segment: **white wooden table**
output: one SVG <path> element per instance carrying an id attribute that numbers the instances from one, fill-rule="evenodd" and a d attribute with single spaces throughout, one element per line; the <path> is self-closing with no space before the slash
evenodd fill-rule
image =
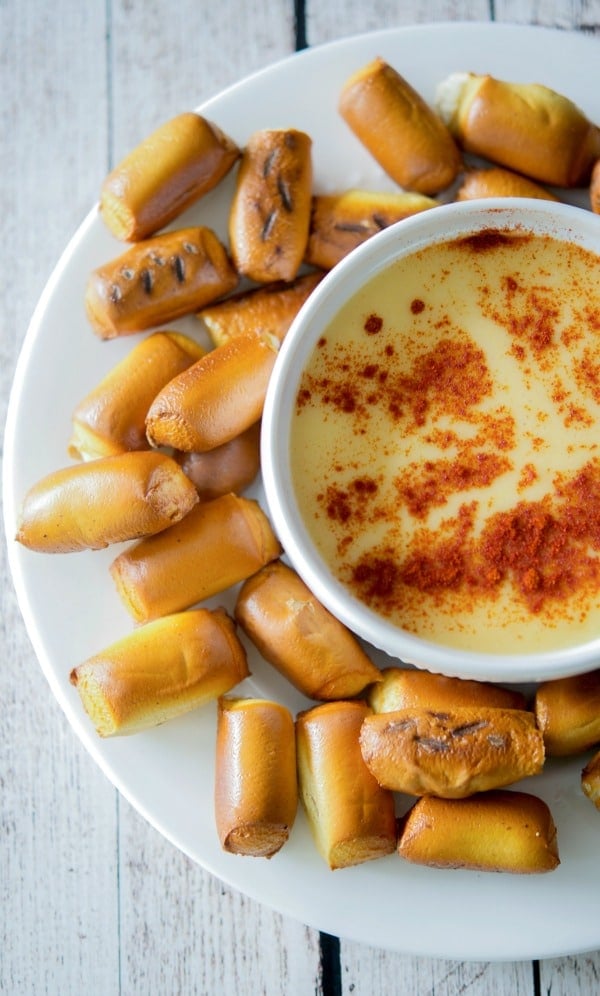
<path id="1" fill-rule="evenodd" d="M 2 665 L 0 669 L 0 993 L 107 996 L 221 994 L 432 994 L 591 996 L 600 991 L 600 952 L 532 963 L 467 963 L 402 956 L 323 935 L 277 914 L 222 885 L 165 841 L 122 799 L 84 751 L 53 698 L 34 657 L 13 592 L 2 545 Z M 95 199 L 105 171 L 161 120 L 207 98 L 247 74 L 302 47 L 362 31 L 417 22 L 455 19 L 513 21 L 595 32 L 600 40 L 600 0 L 435 0 L 429 3 L 388 0 L 205 0 L 53 0 L 0 0 L 0 215 L 2 258 L 0 269 L 0 369 L 2 426 L 15 363 L 34 305 L 61 251 Z"/>

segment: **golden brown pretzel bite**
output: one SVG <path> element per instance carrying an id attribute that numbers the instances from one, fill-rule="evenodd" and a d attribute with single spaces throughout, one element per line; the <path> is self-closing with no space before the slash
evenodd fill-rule
<path id="1" fill-rule="evenodd" d="M 262 699 L 223 697 L 219 700 L 218 711 L 215 771 L 215 816 L 218 835 L 223 849 L 232 853 L 271 858 L 286 842 L 296 817 L 298 799 L 294 720 L 288 709 L 276 702 Z"/>
<path id="2" fill-rule="evenodd" d="M 143 540 L 124 551 L 112 563 L 110 571 L 118 591 L 126 607 L 136 621 L 143 622 L 178 611 L 219 593 L 248 577 L 281 553 L 281 547 L 272 530 L 268 519 L 256 501 L 233 495 L 225 495 L 209 502 L 200 503 L 179 523 L 162 534 L 163 541 L 154 543 Z"/>
<path id="3" fill-rule="evenodd" d="M 368 702 L 375 713 L 383 713 L 412 708 L 427 708 L 441 711 L 465 706 L 474 707 L 480 706 L 510 709 L 525 709 L 526 702 L 523 694 L 491 683 L 450 677 L 423 670 L 389 666 L 381 671 L 381 680 L 368 691 Z"/>
<path id="4" fill-rule="evenodd" d="M 403 188 L 429 195 L 440 192 L 452 183 L 459 171 L 461 160 L 459 151 L 447 127 L 437 114 L 396 70 L 381 58 L 377 58 L 356 72 L 346 81 L 340 95 L 339 108 L 342 117 L 388 175 Z"/>
<path id="5" fill-rule="evenodd" d="M 164 324 L 193 312 L 233 290 L 239 279 L 232 266 L 224 247 L 212 230 L 205 227 L 194 227 L 164 233 L 134 244 L 118 257 L 94 270 L 89 277 L 85 294 L 85 305 L 90 324 L 101 339 L 108 339 Z"/>
<path id="6" fill-rule="evenodd" d="M 332 268 L 351 251 L 372 236 L 390 225 L 422 211 L 438 206 L 438 202 L 424 195 L 411 192 L 393 193 L 359 190 L 349 190 L 338 194 L 313 196 L 312 203 L 310 232 L 305 258 L 307 263 L 327 270 Z"/>
<path id="7" fill-rule="evenodd" d="M 508 785 L 522 778 L 540 773 L 544 763 L 544 748 L 541 734 L 536 728 L 533 714 L 527 711 L 481 707 L 451 708 L 442 712 L 423 708 L 413 708 L 373 715 L 366 718 L 361 731 L 360 741 L 362 754 L 366 764 L 382 786 L 412 795 L 432 794 L 445 798 L 463 798 L 474 793 Z"/>
<path id="8" fill-rule="evenodd" d="M 600 810 L 600 751 L 598 751 L 583 768 L 581 775 L 581 785 L 584 793 L 594 804 Z"/>
<path id="9" fill-rule="evenodd" d="M 256 423 L 243 433 L 219 447 L 200 453 L 179 453 L 174 456 L 186 474 L 193 482 L 200 497 L 204 502 L 231 492 L 240 493 L 255 480 L 260 468 L 260 423 Z"/>
<path id="10" fill-rule="evenodd" d="M 580 753 L 600 742 L 600 668 L 585 674 L 543 682 L 537 686 L 534 701 L 534 709 L 537 723 L 543 735 L 547 754 L 551 756 L 566 756 Z"/>
<path id="11" fill-rule="evenodd" d="M 240 155 L 237 145 L 214 124 L 197 113 L 184 112 L 165 122 L 135 148 L 111 171 L 102 184 L 100 200 L 100 212 L 108 228 L 117 238 L 127 241 L 137 241 L 147 237 L 165 226 L 194 202 L 216 186 L 229 171 Z"/>
<path id="12" fill-rule="evenodd" d="M 152 535 L 165 530 L 185 517 L 199 500 L 196 489 L 173 458 L 163 453 L 147 451 L 134 451 L 61 468 L 48 475 L 33 486 L 24 498 L 16 538 L 19 543 L 33 550 L 50 553 L 76 552 L 86 549 L 102 549 L 111 544 Z"/>
<path id="13" fill-rule="evenodd" d="M 281 342 L 298 312 L 312 291 L 324 276 L 323 272 L 312 272 L 303 275 L 288 283 L 279 281 L 240 293 L 202 309 L 197 316 L 205 325 L 215 346 L 223 345 L 231 339 L 248 332 L 261 331 L 273 335 Z"/>
<path id="14" fill-rule="evenodd" d="M 590 204 L 591 208 L 594 213 L 600 214 L 600 157 L 594 165 L 591 176 L 590 185 Z"/>
<path id="15" fill-rule="evenodd" d="M 463 868 L 481 871 L 532 874 L 553 871 L 559 864 L 556 827 L 546 802 L 533 795 L 516 791 L 495 790 L 472 796 L 467 799 L 443 799 L 427 796 L 418 800 L 401 821 L 398 848 L 399 855 L 410 862 L 441 868 Z"/>
<path id="16" fill-rule="evenodd" d="M 267 565 L 245 582 L 239 593 L 235 609 L 236 620 L 265 658 L 299 690 L 309 698 L 320 700 L 351 698 L 359 694 L 372 682 L 380 680 L 380 672 L 365 653 L 352 633 L 318 601 L 295 571 L 278 559 Z"/>
<path id="17" fill-rule="evenodd" d="M 243 152 L 229 216 L 229 237 L 233 259 L 237 271 L 260 284 L 278 280 L 290 281 L 295 278 L 303 258 L 308 237 L 312 183 L 311 138 L 303 132 L 293 129 L 256 131 L 250 138 Z"/>
<path id="18" fill-rule="evenodd" d="M 73 433 L 69 445 L 69 455 L 75 458 L 91 459 L 123 452 L 149 448 L 145 422 L 148 409 L 155 396 L 166 383 L 204 355 L 204 351 L 193 339 L 174 331 L 161 331 L 142 339 L 102 380 L 77 406 L 73 414 Z"/>
<path id="19" fill-rule="evenodd" d="M 279 350 L 279 341 L 272 335 L 257 330 L 239 336 L 212 350 L 169 382 L 158 394 L 151 405 L 146 418 L 147 435 L 152 445 L 164 445 L 188 452 L 196 451 L 201 452 L 223 445 L 242 433 L 261 418 L 269 380 Z"/>
<path id="20" fill-rule="evenodd" d="M 396 824 L 393 794 L 379 785 L 362 760 L 358 740 L 361 724 L 370 711 L 363 701 L 335 701 L 316 706 L 299 714 L 296 721 L 296 740 L 300 796 L 317 849 L 332 870 L 379 858 L 393 852 L 396 847 Z"/>
<path id="21" fill-rule="evenodd" d="M 249 674 L 244 649 L 236 634 L 233 622 L 224 610 L 199 609 L 172 615 L 137 628 L 73 669 L 70 676 L 80 695 L 84 707 L 101 737 L 132 733 L 155 726 L 198 707 L 230 690 Z"/>
<path id="22" fill-rule="evenodd" d="M 474 169 L 467 172 L 456 192 L 455 199 L 461 201 L 494 197 L 525 197 L 555 201 L 560 200 L 554 194 L 525 177 L 508 169 L 497 167 Z"/>
<path id="23" fill-rule="evenodd" d="M 573 187 L 585 184 L 589 179 L 594 160 L 600 157 L 600 131 L 570 99 L 541 84 L 511 82 L 473 73 L 454 73 L 439 85 L 436 100 L 437 108 L 458 142 L 465 151 L 481 156 L 540 182 L 559 187 Z"/>

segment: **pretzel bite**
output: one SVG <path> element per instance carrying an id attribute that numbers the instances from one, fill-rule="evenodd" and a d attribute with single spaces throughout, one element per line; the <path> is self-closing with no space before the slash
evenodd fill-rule
<path id="1" fill-rule="evenodd" d="M 598 159 L 595 164 L 592 171 L 590 183 L 590 204 L 591 208 L 594 213 L 600 214 L 600 159 Z"/>
<path id="2" fill-rule="evenodd" d="M 361 693 L 366 686 L 380 679 L 380 672 L 365 653 L 352 633 L 318 601 L 295 571 L 279 560 L 268 564 L 245 582 L 239 593 L 235 609 L 236 620 L 266 660 L 270 663 L 307 697 L 318 700 L 351 698 Z"/>
<path id="3" fill-rule="evenodd" d="M 238 436 L 261 418 L 268 384 L 279 349 L 279 341 L 272 335 L 257 330 L 239 336 L 212 350 L 169 382 L 156 396 L 147 413 L 146 428 L 148 439 L 153 446 L 165 445 L 186 452 L 211 450 L 228 442 Z"/>
<path id="4" fill-rule="evenodd" d="M 79 693 L 83 706 L 101 737 L 129 734 L 158 725 L 201 706 L 230 690 L 249 675 L 245 651 L 236 634 L 233 622 L 223 609 L 214 610 L 198 609 L 172 615 L 137 628 L 72 670 L 70 680 Z"/>
<path id="5" fill-rule="evenodd" d="M 600 742 L 600 668 L 589 673 L 539 683 L 535 691 L 534 708 L 537 724 L 543 735 L 546 751 L 549 756 L 568 756 L 580 753 Z"/>
<path id="6" fill-rule="evenodd" d="M 294 719 L 288 709 L 276 702 L 252 698 L 237 698 L 221 697 L 218 706 L 217 737 L 215 769 L 215 814 L 217 831 L 222 848 L 231 853 L 271 858 L 286 842 L 296 817 L 298 799 Z"/>
<path id="7" fill-rule="evenodd" d="M 333 268 L 348 253 L 373 235 L 389 226 L 410 216 L 439 205 L 434 199 L 415 192 L 387 193 L 358 190 L 349 190 L 339 194 L 314 196 L 312 202 L 310 234 L 305 258 L 306 262 L 326 270 Z"/>
<path id="8" fill-rule="evenodd" d="M 389 789 L 417 796 L 431 794 L 446 798 L 463 798 L 478 792 L 505 786 L 525 777 L 541 773 L 544 761 L 544 745 L 532 713 L 519 710 L 464 706 L 438 712 L 427 708 L 413 708 L 373 715 L 366 718 L 361 731 L 360 744 L 365 762 L 380 784 Z"/>
<path id="9" fill-rule="evenodd" d="M 126 607 L 137 622 L 145 622 L 183 609 L 219 593 L 250 576 L 281 553 L 281 547 L 272 530 L 268 519 L 256 501 L 230 494 L 197 505 L 182 521 L 163 533 L 161 542 L 149 542 L 159 540 L 158 536 L 141 541 L 125 550 L 111 563 L 110 572 L 118 592 Z"/>
<path id="10" fill-rule="evenodd" d="M 576 187 L 588 182 L 594 160 L 600 157 L 600 131 L 570 99 L 540 84 L 508 82 L 488 75 L 462 72 L 452 74 L 440 83 L 436 97 L 437 109 L 460 145 L 465 151 L 481 156 L 542 183 L 560 187 Z"/>
<path id="11" fill-rule="evenodd" d="M 196 113 L 184 112 L 164 123 L 127 155 L 105 179 L 101 189 L 100 212 L 109 230 L 119 239 L 126 241 L 137 241 L 145 238 L 166 225 L 189 206 L 217 185 L 241 155 L 237 145 L 214 124 Z"/>
<path id="12" fill-rule="evenodd" d="M 584 793 L 594 804 L 600 810 L 600 751 L 598 751 L 583 768 L 581 775 L 581 785 Z"/>
<path id="13" fill-rule="evenodd" d="M 243 433 L 219 447 L 202 453 L 182 453 L 174 455 L 183 470 L 194 484 L 201 500 L 210 500 L 231 492 L 239 493 L 253 482 L 260 470 L 260 423 L 256 423 Z"/>
<path id="14" fill-rule="evenodd" d="M 229 237 L 233 261 L 238 272 L 260 284 L 277 280 L 290 281 L 295 278 L 303 258 L 308 237 L 312 183 L 311 138 L 303 132 L 293 129 L 256 131 L 250 138 L 243 152 L 229 216 Z"/>
<path id="15" fill-rule="evenodd" d="M 404 709 L 427 708 L 440 711 L 466 706 L 475 708 L 481 706 L 491 708 L 526 709 L 525 695 L 491 683 L 445 676 L 423 670 L 401 667 L 388 667 L 380 672 L 381 681 L 368 690 L 368 702 L 375 713 L 386 713 Z"/>
<path id="16" fill-rule="evenodd" d="M 472 796 L 467 799 L 442 799 L 430 796 L 419 799 L 400 822 L 398 853 L 409 862 L 440 868 L 462 868 L 487 872 L 502 872 L 518 874 L 533 874 L 553 871 L 559 864 L 556 827 L 551 812 L 544 801 L 532 794 L 516 791 L 496 790 Z"/>
<path id="17" fill-rule="evenodd" d="M 72 465 L 53 472 L 35 484 L 26 494 L 22 506 L 16 540 L 28 549 L 49 553 L 64 553 L 104 548 L 111 544 L 157 534 L 183 519 L 199 501 L 196 489 L 173 458 L 163 453 L 147 451 L 137 451 Z"/>
<path id="18" fill-rule="evenodd" d="M 438 115 L 397 71 L 382 59 L 378 57 L 352 75 L 346 82 L 340 94 L 339 109 L 341 115 L 354 133 L 388 175 L 403 188 L 428 195 L 438 193 L 450 185 L 458 174 L 461 162 L 460 153 L 447 127 Z"/>
<path id="19" fill-rule="evenodd" d="M 335 701 L 316 706 L 299 714 L 296 721 L 296 742 L 300 796 L 317 849 L 332 870 L 369 861 L 394 852 L 397 840 L 394 801 L 393 794 L 379 785 L 362 760 L 358 739 L 362 721 L 371 711 L 363 701 Z"/>
<path id="20" fill-rule="evenodd" d="M 85 293 L 86 312 L 93 329 L 101 339 L 109 339 L 167 323 L 193 312 L 235 289 L 239 279 L 232 266 L 224 246 L 208 227 L 196 227 L 167 232 L 134 244 L 118 257 L 94 270 L 89 277 Z"/>
<path id="21" fill-rule="evenodd" d="M 525 177 L 510 170 L 499 167 L 474 169 L 466 173 L 456 192 L 455 199 L 461 201 L 494 197 L 524 197 L 556 201 L 560 200 L 554 194 Z"/>
<path id="22" fill-rule="evenodd" d="M 133 450 L 149 449 L 145 421 L 148 409 L 155 396 L 166 383 L 204 355 L 204 350 L 192 339 L 173 330 L 155 333 L 141 340 L 77 406 L 73 414 L 73 431 L 68 450 L 70 457 L 87 460 Z"/>
<path id="23" fill-rule="evenodd" d="M 312 272 L 303 275 L 288 283 L 279 281 L 240 293 L 202 309 L 197 316 L 206 327 L 215 346 L 223 345 L 232 338 L 254 331 L 262 331 L 274 336 L 281 342 L 299 310 L 323 276 L 323 272 Z"/>

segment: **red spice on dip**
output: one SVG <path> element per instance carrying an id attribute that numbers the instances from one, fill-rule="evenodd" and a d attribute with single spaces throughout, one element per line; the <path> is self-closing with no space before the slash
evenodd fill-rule
<path id="1" fill-rule="evenodd" d="M 600 627 L 600 260 L 596 253 L 546 234 L 491 227 L 475 234 L 431 245 L 395 261 L 354 294 L 324 330 L 304 370 L 297 396 L 290 437 L 293 482 L 299 507 L 313 541 L 340 581 L 369 607 L 411 633 L 453 647 L 490 653 L 535 652 L 570 646 L 597 637 Z"/>

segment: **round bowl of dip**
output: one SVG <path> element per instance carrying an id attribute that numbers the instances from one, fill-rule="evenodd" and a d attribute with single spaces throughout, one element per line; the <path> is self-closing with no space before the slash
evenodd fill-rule
<path id="1" fill-rule="evenodd" d="M 268 390 L 262 428 L 263 481 L 270 514 L 287 558 L 317 598 L 358 636 L 397 660 L 457 677 L 528 683 L 588 671 L 600 662 L 600 217 L 578 207 L 542 200 L 504 199 L 442 205 L 388 228 L 359 247 L 328 273 L 307 301 L 286 336 Z"/>

